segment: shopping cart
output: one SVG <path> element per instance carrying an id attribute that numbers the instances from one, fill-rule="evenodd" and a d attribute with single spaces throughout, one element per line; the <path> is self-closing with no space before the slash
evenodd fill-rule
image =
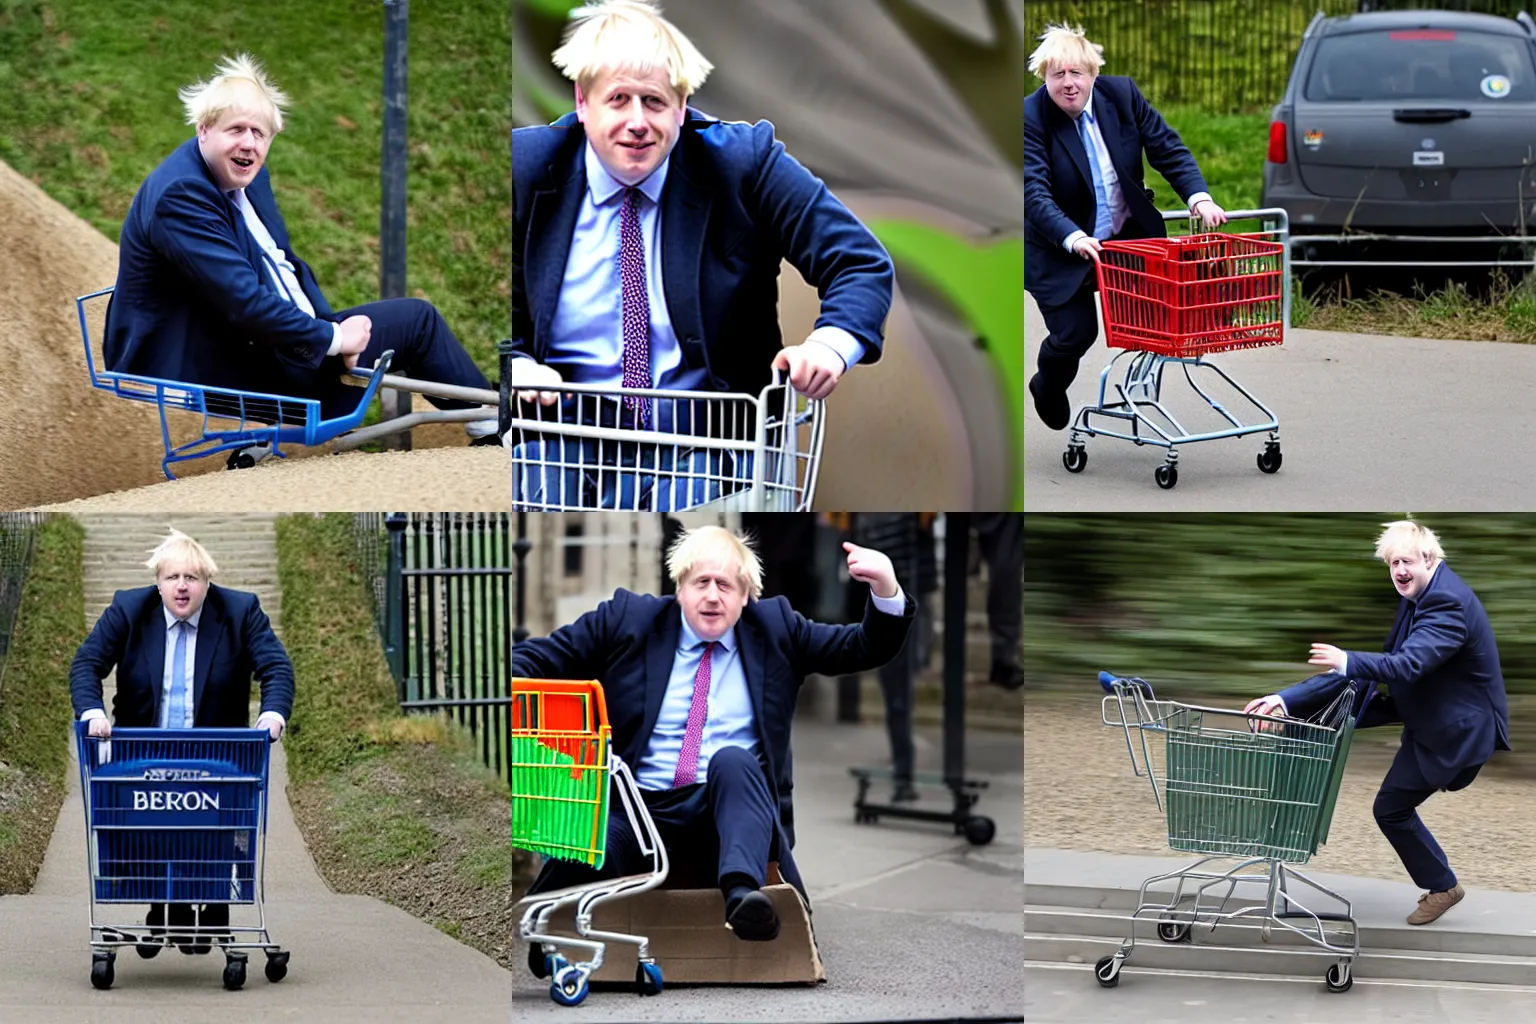
<path id="1" fill-rule="evenodd" d="M 643 854 L 652 860 L 649 873 L 603 879 L 559 890 L 527 895 L 517 903 L 523 910 L 519 931 L 522 942 L 541 944 L 554 1002 L 574 1007 L 587 997 L 590 977 L 604 964 L 605 942 L 631 943 L 639 947 L 635 986 L 642 996 L 661 993 L 664 973 L 649 952 L 648 937 L 594 930 L 592 926 L 593 909 L 601 903 L 653 889 L 664 881 L 669 869 L 667 854 L 627 764 L 610 749 L 610 732 L 601 683 L 594 681 L 559 681 L 513 679 L 511 771 L 514 846 L 550 857 L 602 868 L 605 859 L 611 781 Z M 559 907 L 574 904 L 577 937 L 549 935 L 551 916 Z M 589 954 L 588 960 L 570 960 L 558 951 L 562 945 Z"/>
<path id="2" fill-rule="evenodd" d="M 674 512 L 706 506 L 733 511 L 807 511 L 813 500 L 824 436 L 824 404 L 801 395 L 776 371 L 774 381 L 757 395 L 568 384 L 558 386 L 559 403 L 520 402 L 513 408 L 509 445 L 512 451 L 514 505 L 529 510 L 637 510 Z"/>
<path id="3" fill-rule="evenodd" d="M 245 983 L 248 949 L 265 951 L 267 980 L 277 982 L 286 976 L 290 954 L 269 940 L 263 898 L 270 737 L 264 729 L 114 729 L 109 741 L 88 736 L 84 722 L 75 724 L 86 825 L 90 882 L 90 942 L 93 950 L 91 982 L 103 991 L 113 984 L 117 948 L 131 945 L 147 960 L 174 942 L 189 948 L 217 945 L 224 953 L 223 987 L 235 991 Z M 102 906 L 122 904 L 214 904 L 255 906 L 257 923 L 213 926 L 173 924 L 167 911 L 164 924 L 141 932 L 138 925 L 111 925 L 99 919 Z"/>
<path id="4" fill-rule="evenodd" d="M 1128 936 L 1114 954 L 1099 959 L 1094 969 L 1100 985 L 1113 988 L 1136 943 L 1136 924 L 1155 915 L 1158 938 L 1167 943 L 1193 942 L 1198 931 L 1208 938 L 1219 926 L 1231 934 L 1256 929 L 1266 943 L 1275 931 L 1304 943 L 1289 951 L 1334 957 L 1324 976 L 1328 990 L 1341 993 L 1352 986 L 1351 966 L 1359 951 L 1358 928 L 1346 899 L 1290 866 L 1306 863 L 1326 840 L 1355 724 L 1353 684 L 1310 721 L 1276 718 L 1157 699 L 1147 681 L 1100 673 L 1102 722 L 1123 728 L 1135 775 L 1148 777 L 1158 808 L 1166 814 L 1170 849 L 1206 855 L 1187 867 L 1144 880 Z M 1338 903 L 1343 911 L 1319 911 L 1307 906 L 1313 895 L 1295 888 L 1299 884 Z M 1240 883 L 1265 887 L 1262 901 L 1234 898 Z M 1149 891 L 1155 883 L 1176 881 L 1173 893 Z M 1201 942 L 1206 949 L 1232 949 Z M 1237 861 L 1223 871 L 1220 861 Z"/>
<path id="5" fill-rule="evenodd" d="M 1289 318 L 1290 270 L 1288 216 L 1279 208 L 1229 213 L 1230 220 L 1264 219 L 1265 229 L 1252 234 L 1195 233 L 1182 237 L 1105 242 L 1096 267 L 1107 346 L 1121 350 L 1101 371 L 1096 403 L 1082 407 L 1072 421 L 1063 463 L 1068 472 L 1082 472 L 1087 462 L 1085 438 L 1100 435 L 1166 448 L 1165 462 L 1153 474 L 1158 487 L 1169 489 L 1178 483 L 1178 445 L 1263 433 L 1269 434 L 1256 462 L 1263 473 L 1277 473 L 1282 463 L 1278 420 L 1272 410 L 1207 357 L 1217 353 L 1282 344 Z M 1170 364 L 1178 366 L 1190 387 L 1227 426 L 1191 432 L 1162 401 L 1163 374 Z M 1197 371 L 1221 381 L 1260 418 L 1245 423 L 1218 397 L 1197 380 Z M 1163 214 L 1165 221 L 1189 217 L 1188 211 Z M 1110 379 L 1123 358 L 1125 363 L 1122 377 Z M 1125 426 L 1117 428 L 1096 423 L 1105 419 Z"/>

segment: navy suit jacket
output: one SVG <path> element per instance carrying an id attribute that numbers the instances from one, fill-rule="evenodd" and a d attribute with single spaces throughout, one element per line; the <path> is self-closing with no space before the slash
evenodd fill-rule
<path id="1" fill-rule="evenodd" d="M 195 727 L 248 727 L 252 674 L 261 681 L 261 711 L 274 711 L 291 719 L 294 695 L 293 667 L 255 594 L 210 585 L 199 620 L 194 663 L 194 723 Z M 111 712 L 115 725 L 129 727 L 158 726 L 164 687 L 164 666 L 167 631 L 162 602 L 156 587 L 118 591 L 73 659 L 70 672 L 71 694 L 76 718 L 87 709 L 103 707 L 101 680 L 115 668 L 117 691 Z"/>
<path id="2" fill-rule="evenodd" d="M 872 670 L 891 661 L 902 649 L 916 609 L 909 595 L 903 616 L 883 614 L 867 601 L 861 624 L 829 625 L 812 622 L 793 610 L 786 598 L 778 597 L 749 602 L 737 624 L 736 633 L 758 734 L 759 756 L 780 810 L 780 860 L 789 863 L 794 837 L 790 733 L 798 692 L 808 674 L 835 676 Z M 661 598 L 618 589 L 612 598 L 546 638 L 526 639 L 513 649 L 513 677 L 599 680 L 603 683 L 614 749 L 633 769 L 647 751 L 675 661 L 682 623 L 681 608 L 674 597 Z"/>
<path id="3" fill-rule="evenodd" d="M 264 166 L 246 190 L 247 198 L 277 244 L 291 259 L 302 287 L 318 315 L 313 319 L 284 297 L 272 280 L 264 253 L 231 200 L 218 189 L 193 137 L 179 147 L 148 176 L 134 197 L 121 231 L 118 275 L 108 311 L 103 347 L 108 370 L 255 391 L 290 393 L 285 382 L 310 380 L 333 341 L 332 313 L 308 265 L 294 254 Z"/>
<path id="4" fill-rule="evenodd" d="M 818 290 L 822 307 L 815 326 L 841 326 L 867 347 L 862 362 L 875 363 L 881 355 L 884 325 L 892 299 L 894 271 L 888 254 L 867 228 L 776 140 L 772 123 L 723 122 L 690 109 L 673 150 L 660 204 L 662 274 L 667 307 L 686 367 L 707 369 L 714 390 L 755 394 L 772 381 L 771 363 L 783 344 L 778 313 L 778 275 L 785 258 Z M 513 245 L 512 304 L 514 352 L 548 363 L 551 330 L 586 181 L 583 128 L 572 112 L 550 125 L 513 130 Z"/>
<path id="5" fill-rule="evenodd" d="M 1510 750 L 1506 696 L 1495 638 L 1486 613 L 1473 591 L 1443 561 L 1416 602 L 1403 598 L 1383 653 L 1347 651 L 1348 677 L 1366 682 L 1368 691 L 1377 683 L 1386 683 L 1390 693 L 1374 695 L 1361 726 L 1403 722 L 1403 745 L 1412 747 L 1426 782 L 1442 788 L 1461 770 L 1486 763 L 1496 750 Z M 1293 717 L 1303 717 L 1326 705 L 1346 682 L 1345 675 L 1318 676 L 1279 692 Z"/>
<path id="6" fill-rule="evenodd" d="M 1056 105 L 1043 85 L 1025 99 L 1025 286 L 1047 310 L 1071 300 L 1094 264 L 1061 247 L 1063 242 L 1076 229 L 1094 234 L 1096 198 L 1088 155 L 1074 120 Z M 1166 227 L 1144 182 L 1143 154 L 1183 198 L 1208 190 L 1195 159 L 1177 134 L 1142 95 L 1129 77 L 1099 76 L 1093 86 L 1092 107 L 1131 215 L 1120 232 L 1120 238 L 1166 237 Z"/>

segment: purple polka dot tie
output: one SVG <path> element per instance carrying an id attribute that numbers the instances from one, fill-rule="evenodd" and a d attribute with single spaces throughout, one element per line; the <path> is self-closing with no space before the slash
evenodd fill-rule
<path id="1" fill-rule="evenodd" d="M 673 784 L 674 788 L 694 784 L 697 780 L 699 755 L 701 747 L 703 727 L 705 723 L 711 678 L 711 658 L 715 643 L 711 642 L 706 647 L 695 676 L 693 695 Z"/>
<path id="2" fill-rule="evenodd" d="M 619 265 L 622 289 L 622 325 L 623 341 L 622 364 L 622 386 L 629 388 L 651 388 L 649 341 L 650 314 L 646 278 L 643 242 L 638 209 L 641 192 L 635 188 L 627 188 L 621 212 L 621 238 Z M 649 425 L 649 402 L 629 396 L 624 401 L 626 407 L 637 412 L 640 426 Z"/>

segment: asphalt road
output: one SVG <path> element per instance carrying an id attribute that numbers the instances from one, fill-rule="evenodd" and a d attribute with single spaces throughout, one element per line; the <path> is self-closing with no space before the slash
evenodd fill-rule
<path id="1" fill-rule="evenodd" d="M 1293 330 L 1281 347 L 1228 353 L 1213 358 L 1232 376 L 1273 409 L 1279 422 L 1284 464 L 1276 475 L 1261 474 L 1255 464 L 1264 434 L 1181 446 L 1178 485 L 1167 492 L 1154 485 L 1153 472 L 1163 461 L 1163 449 L 1100 436 L 1086 440 L 1087 468 L 1070 474 L 1061 463 L 1068 435 L 1045 428 L 1030 407 L 1025 414 L 1026 511 L 1200 510 L 1219 511 L 1388 509 L 1459 511 L 1488 511 L 1536 505 L 1536 476 L 1524 471 L 1536 455 L 1536 346 L 1503 343 L 1451 341 Z M 1167 374 L 1163 399 L 1192 432 L 1216 420 L 1177 374 Z M 1114 354 L 1100 340 L 1085 358 L 1070 393 L 1074 411 L 1097 396 L 1099 372 Z M 1026 355 L 1031 373 L 1045 327 L 1032 298 L 1026 296 Z"/>
<path id="2" fill-rule="evenodd" d="M 974 848 L 939 825 L 883 821 L 874 826 L 853 824 L 851 807 L 856 786 L 846 772 L 849 765 L 882 765 L 888 756 L 883 729 L 797 720 L 794 733 L 797 860 L 810 890 L 816 933 L 828 980 L 818 987 L 667 987 L 658 997 L 643 999 L 629 991 L 593 991 L 578 1008 L 559 1008 L 548 998 L 548 986 L 522 970 L 514 970 L 513 1011 L 518 1022 L 670 1021 L 771 1022 L 953 1019 L 963 1017 L 1017 1017 L 1025 1003 L 1022 966 L 1022 735 L 974 732 L 967 737 L 968 771 L 991 782 L 976 811 L 994 818 L 999 832 L 990 846 Z M 918 729 L 918 771 L 935 771 L 941 766 L 938 729 Z M 924 789 L 922 804 L 941 807 L 947 794 Z"/>
<path id="3" fill-rule="evenodd" d="M 1482 1024 L 1503 1024 L 1536 1018 L 1536 987 L 1471 985 L 1439 982 L 1375 981 L 1358 979 L 1347 993 L 1329 993 L 1320 980 L 1284 980 L 1251 976 L 1125 970 L 1116 989 L 1101 989 L 1086 965 L 1030 964 L 1025 969 L 1025 1019 L 1032 1024 L 1099 1024 L 1119 1020 L 1134 1020 L 1138 1024 Z"/>

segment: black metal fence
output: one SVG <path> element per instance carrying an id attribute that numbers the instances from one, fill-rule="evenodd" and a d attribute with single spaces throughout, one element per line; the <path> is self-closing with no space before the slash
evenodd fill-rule
<path id="1" fill-rule="evenodd" d="M 1331 17 L 1361 10 L 1359 0 L 1031 0 L 1025 6 L 1028 33 L 1033 41 L 1051 23 L 1081 24 L 1090 40 L 1104 46 L 1104 74 L 1129 75 L 1155 106 L 1195 106 L 1213 114 L 1268 110 L 1281 96 L 1307 24 L 1319 10 Z M 1512 17 L 1531 6 L 1533 0 L 1368 0 L 1375 9 L 1456 9 Z M 1040 81 L 1031 77 L 1025 87 L 1032 90 Z"/>
<path id="2" fill-rule="evenodd" d="M 354 536 L 360 561 L 374 591 L 376 617 L 401 706 L 408 712 L 439 711 L 468 729 L 485 764 L 505 778 L 509 775 L 511 667 L 513 629 L 511 513 L 370 514 L 357 515 Z"/>
<path id="3" fill-rule="evenodd" d="M 34 533 L 37 526 L 47 518 L 46 513 L 0 512 L 0 682 L 3 682 L 4 668 L 31 554 Z"/>

